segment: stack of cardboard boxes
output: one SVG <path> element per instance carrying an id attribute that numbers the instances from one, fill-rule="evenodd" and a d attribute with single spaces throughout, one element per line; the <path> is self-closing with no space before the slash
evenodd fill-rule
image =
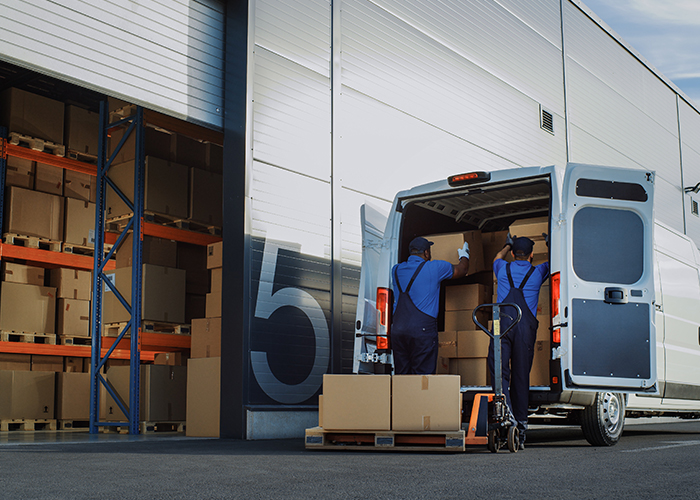
<path id="1" fill-rule="evenodd" d="M 222 241 L 207 246 L 207 266 L 211 274 L 211 288 L 206 297 L 206 318 L 192 319 L 192 332 L 190 357 L 188 365 L 187 436 L 219 437 L 221 346 L 222 279 L 223 249 Z"/>

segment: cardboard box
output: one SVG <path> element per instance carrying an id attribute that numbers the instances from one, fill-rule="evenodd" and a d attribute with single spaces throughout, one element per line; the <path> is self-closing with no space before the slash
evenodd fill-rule
<path id="1" fill-rule="evenodd" d="M 457 331 L 446 331 L 444 332 L 438 332 L 438 357 L 451 358 L 457 357 Z"/>
<path id="2" fill-rule="evenodd" d="M 29 371 L 31 368 L 31 356 L 27 354 L 0 353 L 0 370 Z"/>
<path id="3" fill-rule="evenodd" d="M 142 263 L 165 267 L 173 268 L 177 267 L 177 252 L 178 246 L 177 241 L 145 235 L 144 234 L 142 244 Z M 126 237 L 116 252 L 116 268 L 132 267 L 133 257 L 133 234 L 129 233 Z"/>
<path id="4" fill-rule="evenodd" d="M 438 355 L 436 373 L 439 374 L 450 374 L 449 365 L 450 360 L 451 358 Z"/>
<path id="5" fill-rule="evenodd" d="M 176 156 L 175 161 L 182 164 L 199 169 L 207 169 L 207 148 L 204 142 L 179 134 L 175 135 L 176 151 Z"/>
<path id="6" fill-rule="evenodd" d="M 484 358 L 488 356 L 489 346 L 491 337 L 481 330 L 469 330 L 457 332 L 457 358 Z"/>
<path id="7" fill-rule="evenodd" d="M 392 380 L 391 375 L 339 375 L 325 374 L 323 378 L 323 412 L 324 430 L 391 430 Z"/>
<path id="8" fill-rule="evenodd" d="M 397 375 L 392 377 L 392 431 L 457 431 L 461 429 L 461 407 L 460 378 L 452 375 Z"/>
<path id="9" fill-rule="evenodd" d="M 65 170 L 64 175 L 64 197 L 95 203 L 97 188 L 95 176 L 80 172 L 69 170 Z"/>
<path id="10" fill-rule="evenodd" d="M 76 420 L 85 421 L 90 419 L 90 402 L 91 380 L 89 373 L 75 372 L 58 373 L 56 383 L 56 418 L 62 420 Z"/>
<path id="11" fill-rule="evenodd" d="M 177 323 L 184 323 L 185 315 L 185 271 L 167 267 L 143 264 L 142 281 L 142 320 Z M 103 304 L 103 323 L 111 323 L 129 321 L 130 316 L 108 286 L 104 283 Z M 118 268 L 109 275 L 119 291 L 130 305 L 131 299 L 131 289 L 132 267 Z"/>
<path id="12" fill-rule="evenodd" d="M 189 219 L 195 222 L 220 228 L 223 224 L 222 199 L 222 175 L 197 168 L 190 168 L 190 208 Z"/>
<path id="13" fill-rule="evenodd" d="M 530 374 L 530 386 L 550 386 L 550 372 L 551 344 L 549 340 L 539 341 L 535 341 L 533 364 Z"/>
<path id="14" fill-rule="evenodd" d="M 52 287 L 46 287 L 8 282 L 2 282 L 0 292 L 0 330 L 19 332 L 51 334 L 55 333 L 55 323 L 56 289 Z"/>
<path id="15" fill-rule="evenodd" d="M 207 250 L 206 246 L 177 242 L 177 263 L 176 268 L 186 270 L 186 292 L 191 294 L 204 295 L 210 291 L 209 280 L 209 272 L 207 269 Z"/>
<path id="16" fill-rule="evenodd" d="M 165 352 L 163 353 L 157 353 L 154 357 L 154 365 L 182 366 L 186 366 L 188 357 L 185 353 L 179 352 Z"/>
<path id="17" fill-rule="evenodd" d="M 220 317 L 222 314 L 222 292 L 211 292 L 206 295 L 206 317 L 210 318 L 215 317 Z"/>
<path id="18" fill-rule="evenodd" d="M 483 247 L 481 236 L 481 232 L 477 230 L 457 233 L 429 235 L 424 237 L 435 244 L 431 246 L 431 255 L 433 260 L 445 260 L 456 266 L 459 261 L 458 248 L 462 248 L 464 242 L 468 242 L 470 251 L 469 266 L 469 275 L 478 272 L 485 270 L 484 264 Z"/>
<path id="19" fill-rule="evenodd" d="M 319 399 L 318 403 L 319 409 L 319 418 L 318 423 L 319 427 L 323 427 L 323 395 L 319 395 Z"/>
<path id="20" fill-rule="evenodd" d="M 186 435 L 201 437 L 220 437 L 220 404 L 221 394 L 220 390 L 221 370 L 221 357 L 216 357 L 208 358 L 188 359 L 187 396 L 187 418 Z"/>
<path id="21" fill-rule="evenodd" d="M 50 282 L 51 286 L 56 288 L 56 294 L 58 298 L 67 298 L 87 301 L 91 300 L 92 278 L 92 273 L 88 271 L 63 268 L 58 268 L 50 270 Z"/>
<path id="22" fill-rule="evenodd" d="M 54 419 L 55 390 L 55 374 L 44 372 L 18 371 L 0 371 L 0 411 L 0 419 Z"/>
<path id="23" fill-rule="evenodd" d="M 72 105 L 65 106 L 65 144 L 68 149 L 81 153 L 96 156 L 98 152 L 100 117 L 99 113 L 94 112 Z"/>
<path id="24" fill-rule="evenodd" d="M 551 320 L 548 314 L 546 315 L 537 315 L 536 319 L 539 321 L 536 338 L 537 341 L 551 341 L 551 333 L 550 326 Z"/>
<path id="25" fill-rule="evenodd" d="M 186 421 L 187 394 L 187 366 L 151 365 L 141 365 L 140 414 L 139 420 L 150 422 Z M 106 377 L 121 399 L 128 402 L 129 398 L 130 366 L 112 366 L 106 372 Z M 127 418 L 114 400 L 103 387 L 101 401 L 101 417 L 108 421 L 125 421 Z M 195 388 L 195 392 L 201 389 Z"/>
<path id="26" fill-rule="evenodd" d="M 60 298 L 58 301 L 58 310 L 57 335 L 65 335 L 86 337 L 90 337 L 90 301 L 65 298 Z"/>
<path id="27" fill-rule="evenodd" d="M 0 93 L 0 122 L 7 127 L 9 132 L 16 132 L 20 134 L 42 139 L 57 144 L 63 144 L 64 138 L 64 103 L 62 102 L 15 88 L 11 88 Z"/>
<path id="28" fill-rule="evenodd" d="M 64 359 L 64 367 L 63 371 L 70 373 L 89 373 L 89 364 L 90 358 L 74 357 L 69 357 L 67 355 Z M 86 359 L 88 362 L 86 371 L 85 369 L 86 365 L 85 363 Z"/>
<path id="29" fill-rule="evenodd" d="M 58 372 L 62 372 L 64 367 L 63 356 L 37 355 L 31 354 L 31 371 Z"/>
<path id="30" fill-rule="evenodd" d="M 509 231 L 511 235 L 519 237 L 527 237 L 534 241 L 540 241 L 544 242 L 544 237 L 541 233 L 549 233 L 549 217 L 540 217 L 538 218 L 523 219 L 513 222 L 509 228 Z"/>
<path id="31" fill-rule="evenodd" d="M 34 188 L 35 190 L 59 196 L 63 196 L 63 181 L 64 169 L 62 168 L 47 164 L 36 162 L 35 169 L 35 181 Z"/>
<path id="32" fill-rule="evenodd" d="M 211 292 L 222 292 L 222 268 L 216 268 L 211 270 Z"/>
<path id="33" fill-rule="evenodd" d="M 206 294 L 204 295 L 192 294 L 186 293 L 185 300 L 185 323 L 191 324 L 194 319 L 206 317 Z"/>
<path id="34" fill-rule="evenodd" d="M 31 266 L 4 261 L 2 264 L 2 281 L 27 284 L 38 286 L 44 286 L 45 282 L 45 269 L 41 267 Z"/>
<path id="35" fill-rule="evenodd" d="M 34 184 L 35 166 L 34 161 L 29 160 L 12 156 L 7 157 L 5 186 L 16 186 L 28 189 L 33 189 Z"/>
<path id="36" fill-rule="evenodd" d="M 191 329 L 191 348 L 190 355 L 192 358 L 217 357 L 221 356 L 221 317 L 213 317 L 211 318 L 198 318 L 192 320 Z"/>
<path id="37" fill-rule="evenodd" d="M 483 387 L 488 385 L 487 378 L 487 358 L 476 358 L 450 359 L 450 374 L 461 375 L 461 386 L 472 386 Z"/>
<path id="38" fill-rule="evenodd" d="M 493 261 L 495 257 L 504 247 L 508 231 L 498 231 L 494 232 L 482 233 L 483 256 L 485 269 L 492 270 Z M 512 257 L 509 252 L 504 260 L 508 261 L 512 261 Z"/>
<path id="39" fill-rule="evenodd" d="M 94 248 L 95 240 L 95 219 L 96 205 L 90 202 L 69 198 L 65 198 L 65 226 L 64 239 L 65 243 L 91 248 Z"/>
<path id="40" fill-rule="evenodd" d="M 144 145 L 145 155 L 154 157 L 168 161 L 177 161 L 176 156 L 176 136 L 164 130 L 146 126 L 144 129 L 145 138 Z M 119 164 L 135 160 L 135 134 L 131 133 L 115 158 L 112 164 Z M 121 140 L 126 129 L 124 128 L 117 128 L 110 130 L 110 137 L 109 154 L 111 155 Z"/>
<path id="41" fill-rule="evenodd" d="M 473 321 L 472 316 L 472 310 L 465 310 L 461 311 L 445 311 L 444 328 L 445 331 L 456 331 L 471 330 L 478 328 Z M 480 309 L 477 313 L 477 319 L 482 325 L 486 326 L 489 319 L 490 310 L 486 309 Z"/>
<path id="42" fill-rule="evenodd" d="M 61 241 L 63 237 L 63 217 L 64 203 L 62 197 L 12 186 L 7 189 L 7 196 L 5 210 L 5 232 L 26 236 L 34 236 L 56 241 Z"/>
<path id="43" fill-rule="evenodd" d="M 490 303 L 491 299 L 490 289 L 481 284 L 468 284 L 464 285 L 453 285 L 445 287 L 445 311 L 471 310 L 482 304 Z"/>
<path id="44" fill-rule="evenodd" d="M 223 241 L 209 244 L 207 248 L 207 269 L 212 269 L 219 268 L 223 266 Z"/>
<path id="45" fill-rule="evenodd" d="M 184 219 L 188 218 L 188 199 L 189 167 L 151 156 L 147 156 L 145 161 L 144 210 L 150 212 Z M 134 160 L 125 163 L 113 164 L 110 169 L 110 178 L 128 199 L 133 201 L 134 185 Z M 107 218 L 131 214 L 131 211 L 111 187 L 107 192 Z"/>

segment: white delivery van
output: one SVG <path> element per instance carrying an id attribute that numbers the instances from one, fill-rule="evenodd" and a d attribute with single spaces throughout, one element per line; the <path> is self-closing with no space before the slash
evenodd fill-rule
<path id="1" fill-rule="evenodd" d="M 409 243 L 414 237 L 478 231 L 485 241 L 504 234 L 515 221 L 544 220 L 550 242 L 542 258 L 549 259 L 551 272 L 549 286 L 543 286 L 540 296 L 550 314 L 538 317 L 546 338 L 537 343 L 546 346 L 545 355 L 536 355 L 531 375 L 530 408 L 532 417 L 541 416 L 550 421 L 581 425 L 586 438 L 592 445 L 613 445 L 620 439 L 626 417 L 657 416 L 700 418 L 700 253 L 692 240 L 654 220 L 654 172 L 641 170 L 569 163 L 564 170 L 555 166 L 467 173 L 398 193 L 388 218 L 367 205 L 362 208 L 363 236 L 363 260 L 357 313 L 354 372 L 359 373 L 391 373 L 390 327 L 392 304 L 391 267 L 407 259 Z M 493 392 L 483 377 L 470 378 L 461 371 L 465 403 L 464 420 L 468 421 L 471 401 L 476 393 Z M 438 326 L 443 331 L 448 317 L 464 326 L 471 318 L 471 311 L 444 311 L 444 292 Z M 461 283 L 493 283 L 492 271 L 472 272 Z M 450 361 L 440 373 L 453 373 L 463 365 Z M 482 257 L 487 267 L 493 259 L 494 253 Z M 534 372 L 545 375 L 533 382 Z M 446 280 L 442 291 L 455 283 Z"/>

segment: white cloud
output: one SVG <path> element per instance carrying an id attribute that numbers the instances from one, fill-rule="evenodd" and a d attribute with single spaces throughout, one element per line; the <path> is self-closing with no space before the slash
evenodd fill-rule
<path id="1" fill-rule="evenodd" d="M 615 8 L 619 10 L 624 10 L 631 9 L 642 18 L 637 20 L 648 20 L 655 24 L 666 22 L 675 24 L 700 26 L 700 2 L 697 0 L 625 0 L 615 4 Z"/>

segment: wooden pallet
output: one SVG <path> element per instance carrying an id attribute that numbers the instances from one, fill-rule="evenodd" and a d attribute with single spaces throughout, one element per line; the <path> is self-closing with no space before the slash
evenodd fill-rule
<path id="1" fill-rule="evenodd" d="M 305 448 L 311 450 L 359 450 L 380 451 L 384 450 L 395 451 L 428 451 L 461 452 L 465 451 L 465 431 L 426 431 L 420 432 L 402 431 L 331 431 L 318 427 L 305 430 Z"/>
<path id="2" fill-rule="evenodd" d="M 4 432 L 18 430 L 27 431 L 46 430 L 50 430 L 54 431 L 57 430 L 57 421 L 54 419 L 4 419 L 0 421 L 0 432 Z"/>
<path id="3" fill-rule="evenodd" d="M 167 421 L 165 422 L 140 422 L 139 426 L 141 434 L 153 433 L 162 432 L 173 432 L 184 433 L 186 424 L 186 422 L 180 421 Z"/>
<path id="4" fill-rule="evenodd" d="M 98 159 L 96 155 L 91 155 L 86 153 L 82 153 L 76 150 L 68 149 L 66 153 L 67 158 L 91 164 L 96 165 Z"/>
<path id="5" fill-rule="evenodd" d="M 37 138 L 14 132 L 11 132 L 9 142 L 11 144 L 55 155 L 55 156 L 64 157 L 66 149 L 64 145 L 58 144 L 39 138 Z"/>
<path id="6" fill-rule="evenodd" d="M 137 106 L 132 104 L 130 104 L 109 112 L 109 123 L 112 123 L 135 114 Z"/>
<path id="7" fill-rule="evenodd" d="M 90 423 L 89 419 L 84 420 L 60 419 L 58 419 L 58 426 L 59 430 L 83 429 L 88 428 Z"/>
<path id="8" fill-rule="evenodd" d="M 77 255 L 82 255 L 87 256 L 94 257 L 94 253 L 95 251 L 94 247 L 78 245 L 68 243 L 64 243 L 62 248 L 63 253 L 69 253 Z"/>
<path id="9" fill-rule="evenodd" d="M 0 332 L 0 341 L 7 342 L 19 342 L 24 343 L 45 344 L 56 345 L 56 334 L 51 334 L 28 332 L 17 332 L 4 330 Z"/>
<path id="10" fill-rule="evenodd" d="M 145 211 L 143 217 L 144 221 L 151 223 L 199 233 L 212 234 L 210 235 L 221 236 L 223 230 L 219 227 L 199 223 L 191 220 L 164 214 L 157 213 L 149 211 Z M 106 223 L 110 226 L 109 229 L 113 231 L 122 231 L 129 221 L 133 216 L 133 212 L 130 213 L 106 218 Z"/>
<path id="11" fill-rule="evenodd" d="M 58 335 L 59 345 L 76 346 L 92 346 L 92 338 L 88 336 L 61 335 Z"/>
<path id="12" fill-rule="evenodd" d="M 185 324 L 159 322 L 143 321 L 141 325 L 141 331 L 151 333 L 161 333 L 177 335 L 191 335 L 191 324 Z M 117 337 L 121 331 L 125 328 L 128 322 L 119 322 L 117 323 L 109 323 L 103 325 L 103 336 L 108 337 Z M 129 338 L 131 332 L 128 332 L 125 336 L 125 338 Z"/>
<path id="13" fill-rule="evenodd" d="M 50 251 L 61 252 L 63 244 L 62 242 L 39 237 L 33 236 L 23 235 L 12 233 L 5 233 L 3 236 L 3 243 L 30 248 L 46 250 Z"/>
<path id="14" fill-rule="evenodd" d="M 121 434 L 129 434 L 129 426 L 127 422 L 122 425 L 116 426 L 99 426 L 97 430 L 101 433 L 108 434 L 112 433 Z"/>

